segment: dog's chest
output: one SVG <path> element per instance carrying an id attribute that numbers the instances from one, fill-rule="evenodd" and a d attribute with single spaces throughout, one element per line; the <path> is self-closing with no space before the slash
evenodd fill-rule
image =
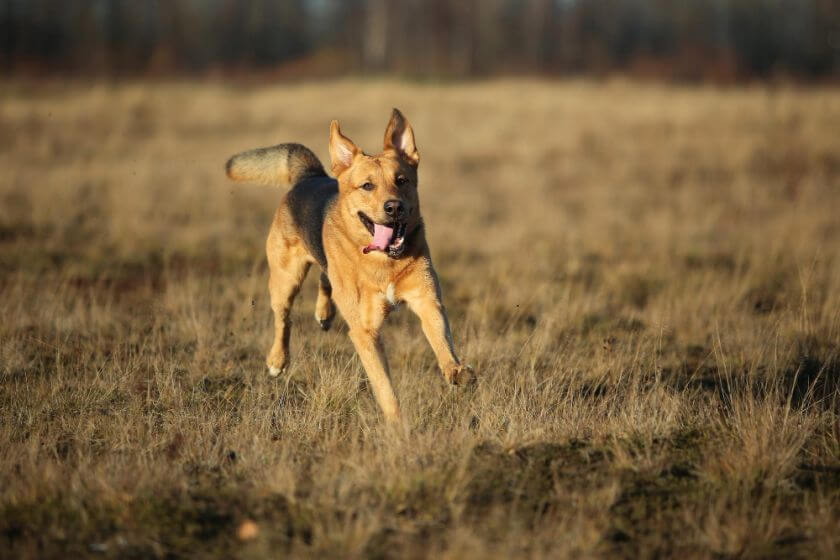
<path id="1" fill-rule="evenodd" d="M 404 280 L 406 271 L 405 267 L 387 266 L 393 264 L 389 262 L 384 266 L 379 268 L 370 276 L 368 285 L 376 290 L 378 296 L 384 299 L 386 304 L 392 308 L 396 307 L 405 302 L 406 288 Z"/>
<path id="2" fill-rule="evenodd" d="M 396 295 L 396 288 L 394 283 L 390 282 L 387 287 L 384 293 L 386 299 L 391 306 L 396 306 L 399 302 Z"/>

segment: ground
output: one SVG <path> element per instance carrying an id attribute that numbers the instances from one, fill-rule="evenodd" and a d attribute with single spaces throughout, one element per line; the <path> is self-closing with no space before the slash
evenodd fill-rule
<path id="1" fill-rule="evenodd" d="M 770 86 L 721 89 L 603 81 L 497 81 L 466 85 L 347 80 L 287 85 L 208 83 L 0 83 L 0 380 L 0 557 L 348 557 L 396 558 L 623 557 L 830 557 L 840 549 L 840 133 L 840 96 L 836 89 Z M 313 319 L 317 274 L 310 273 L 293 312 L 291 371 L 270 379 L 263 362 L 272 336 L 263 245 L 280 189 L 229 184 L 222 169 L 229 154 L 289 140 L 303 142 L 326 161 L 329 120 L 339 118 L 344 132 L 368 151 L 378 150 L 392 106 L 400 107 L 414 126 L 421 155 L 420 198 L 459 353 L 481 376 L 475 388 L 452 389 L 444 383 L 415 318 L 404 308 L 388 318 L 385 343 L 407 427 L 403 433 L 385 428 L 341 320 L 325 334 Z"/>

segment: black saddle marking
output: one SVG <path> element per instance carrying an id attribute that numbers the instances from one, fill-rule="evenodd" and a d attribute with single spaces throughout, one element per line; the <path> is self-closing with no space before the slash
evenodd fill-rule
<path id="1" fill-rule="evenodd" d="M 287 203 L 296 225 L 300 231 L 306 246 L 324 271 L 327 267 L 327 261 L 323 246 L 322 231 L 326 213 L 338 198 L 338 184 L 336 180 L 329 177 L 314 177 L 303 180 L 293 187 L 287 197 Z"/>

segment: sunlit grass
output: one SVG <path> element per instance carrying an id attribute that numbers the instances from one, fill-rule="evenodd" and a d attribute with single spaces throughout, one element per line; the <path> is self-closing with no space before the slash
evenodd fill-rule
<path id="1" fill-rule="evenodd" d="M 834 90 L 682 88 L 620 83 L 506 81 L 448 86 L 340 81 L 247 89 L 204 84 L 134 84 L 40 89 L 27 83 L 1 85 L 0 207 L 0 548 L 17 557 L 112 556 L 262 557 L 268 555 L 363 557 L 557 557 L 655 555 L 829 556 L 840 544 L 840 433 L 837 414 L 840 328 L 840 135 L 840 98 Z M 377 149 L 392 106 L 402 108 L 418 134 L 423 213 L 460 355 L 482 375 L 477 388 L 453 390 L 444 383 L 415 318 L 404 308 L 389 317 L 384 341 L 409 432 L 386 430 L 341 321 L 324 334 L 312 318 L 317 274 L 307 280 L 293 312 L 292 365 L 286 376 L 272 380 L 263 369 L 272 329 L 262 247 L 280 190 L 228 184 L 221 168 L 230 153 L 283 141 L 302 141 L 326 160 L 327 123 L 338 117 L 346 134 L 370 152 Z M 257 523 L 255 537 L 239 541 L 236 531 L 246 519 Z"/>

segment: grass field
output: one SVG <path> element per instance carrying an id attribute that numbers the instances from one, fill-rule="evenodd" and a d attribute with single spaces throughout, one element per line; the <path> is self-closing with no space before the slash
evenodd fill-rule
<path id="1" fill-rule="evenodd" d="M 840 97 L 835 89 L 670 87 L 625 83 L 506 81 L 460 85 L 341 81 L 287 86 L 244 87 L 181 83 L 75 86 L 10 82 L 0 84 L 0 500 L 0 557 L 220 558 L 297 557 L 445 558 L 578 557 L 828 557 L 840 553 Z M 401 107 L 414 126 L 422 155 L 420 191 L 429 237 L 460 356 L 481 375 L 476 388 L 452 390 L 443 381 L 414 316 L 403 308 L 388 318 L 385 341 L 408 432 L 395 434 L 384 426 L 342 322 L 324 334 L 312 318 L 318 274 L 310 274 L 293 312 L 291 371 L 279 379 L 268 378 L 263 361 L 272 335 L 263 246 L 280 190 L 228 184 L 222 166 L 233 152 L 284 141 L 303 141 L 326 161 L 329 119 L 340 118 L 343 131 L 368 151 L 377 150 L 392 106 Z"/>

